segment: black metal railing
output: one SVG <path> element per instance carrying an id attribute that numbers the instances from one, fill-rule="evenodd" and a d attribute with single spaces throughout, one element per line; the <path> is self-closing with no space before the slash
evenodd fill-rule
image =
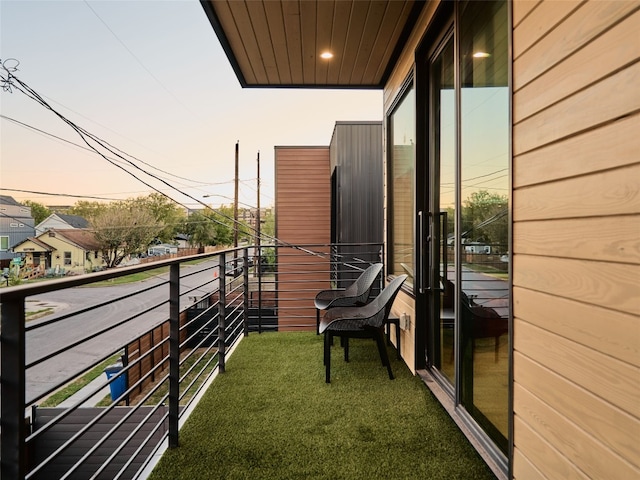
<path id="1" fill-rule="evenodd" d="M 1 472 L 3 478 L 135 478 L 145 467 L 150 457 L 165 440 L 170 448 L 178 446 L 178 428 L 180 420 L 212 376 L 225 370 L 227 352 L 249 331 L 315 329 L 313 299 L 319 289 L 347 286 L 370 264 L 384 259 L 381 244 L 359 245 L 267 245 L 227 250 L 3 289 L 0 339 L 1 381 Z M 108 370 L 107 379 L 95 381 L 63 405 L 47 407 L 47 402 L 53 395 L 114 357 L 121 362 Z M 63 308 L 43 319 L 27 321 L 28 304 L 42 296 L 56 300 Z M 142 273 L 149 275 L 144 282 L 114 286 L 117 277 Z M 108 394 L 99 402 L 94 399 L 108 388 Z"/>

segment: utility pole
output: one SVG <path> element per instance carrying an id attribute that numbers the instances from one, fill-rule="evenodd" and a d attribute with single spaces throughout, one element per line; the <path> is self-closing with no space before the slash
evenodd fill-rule
<path id="1" fill-rule="evenodd" d="M 237 249 L 238 245 L 238 205 L 239 183 L 239 139 L 235 146 L 235 168 L 234 191 L 234 235 L 234 272 L 237 268 L 237 261 L 238 253 Z"/>
<path id="2" fill-rule="evenodd" d="M 257 153 L 257 201 L 256 224 L 256 239 L 255 243 L 256 247 L 256 258 L 253 265 L 257 265 L 258 276 L 261 268 L 260 262 L 261 258 L 260 252 L 261 232 L 261 222 L 260 199 L 260 150 Z"/>

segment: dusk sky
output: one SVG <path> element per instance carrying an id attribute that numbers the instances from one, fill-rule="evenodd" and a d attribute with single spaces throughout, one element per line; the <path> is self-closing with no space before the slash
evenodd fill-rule
<path id="1" fill-rule="evenodd" d="M 164 1 L 60 1 L 0 0 L 0 58 L 20 61 L 15 76 L 41 95 L 54 109 L 78 125 L 122 151 L 168 173 L 164 173 L 138 162 L 139 166 L 165 179 L 168 183 L 214 206 L 233 201 L 234 145 L 240 141 L 240 206 L 256 205 L 256 155 L 260 150 L 262 185 L 261 206 L 273 204 L 274 145 L 329 145 L 335 121 L 382 119 L 382 91 L 324 90 L 242 89 L 198 0 Z M 59 118 L 18 91 L 0 91 L 0 194 L 51 205 L 72 204 L 78 199 L 12 191 L 7 189 L 26 190 L 121 199 L 148 194 L 151 190 L 95 154 L 49 135 L 54 135 L 76 144 L 83 144 L 81 138 Z M 140 176 L 185 206 L 198 207 L 193 201 L 137 171 Z"/>

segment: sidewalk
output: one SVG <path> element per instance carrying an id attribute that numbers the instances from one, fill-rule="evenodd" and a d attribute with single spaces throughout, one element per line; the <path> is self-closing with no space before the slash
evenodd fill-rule
<path id="1" fill-rule="evenodd" d="M 89 395 L 92 396 L 80 405 L 80 408 L 94 407 L 98 403 L 106 396 L 110 394 L 110 388 L 108 384 L 92 395 L 90 394 L 101 386 L 100 385 L 107 381 L 106 374 L 101 374 L 90 383 L 68 398 L 59 404 L 58 407 L 68 408 L 78 403 Z"/>

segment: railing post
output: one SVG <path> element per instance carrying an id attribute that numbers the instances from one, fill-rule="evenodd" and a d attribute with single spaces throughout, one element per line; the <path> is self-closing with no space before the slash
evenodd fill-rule
<path id="1" fill-rule="evenodd" d="M 262 263 L 263 265 L 262 256 L 262 247 L 258 246 L 258 280 L 258 331 L 260 335 L 262 332 Z"/>
<path id="2" fill-rule="evenodd" d="M 179 383 L 180 371 L 179 367 L 180 345 L 180 324 L 179 320 L 180 286 L 180 264 L 173 264 L 170 266 L 169 289 L 170 328 L 169 343 L 169 430 L 168 439 L 170 448 L 178 447 L 179 443 L 178 434 L 179 394 Z"/>
<path id="3" fill-rule="evenodd" d="M 16 299 L 2 299 L 0 333 L 1 355 L 0 359 L 1 365 L 2 391 L 0 404 L 1 412 L 0 424 L 1 432 L 1 458 L 0 477 L 7 479 L 22 479 L 26 476 L 27 465 L 25 440 L 27 432 L 24 416 L 25 406 L 25 311 L 23 298 Z"/>
<path id="4" fill-rule="evenodd" d="M 226 347 L 225 343 L 226 339 L 225 331 L 226 325 L 225 319 L 226 287 L 226 269 L 225 252 L 219 255 L 219 304 L 218 341 L 218 357 L 219 373 L 225 373 L 225 363 Z"/>
<path id="5" fill-rule="evenodd" d="M 248 250 L 246 247 L 243 251 L 243 280 L 244 284 L 243 299 L 243 320 L 244 324 L 243 328 L 245 338 L 249 333 L 248 327 L 249 319 L 249 298 L 250 292 L 249 277 Z"/>

